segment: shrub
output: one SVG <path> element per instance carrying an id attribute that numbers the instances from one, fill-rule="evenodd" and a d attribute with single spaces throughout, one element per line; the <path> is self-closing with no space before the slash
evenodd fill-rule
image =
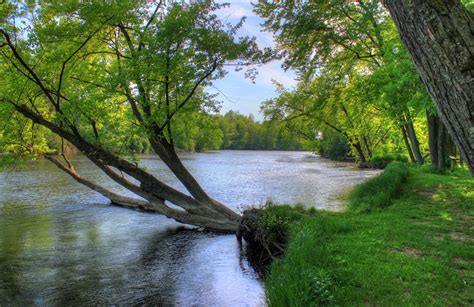
<path id="1" fill-rule="evenodd" d="M 289 229 L 291 225 L 306 216 L 313 215 L 317 210 L 313 208 L 305 209 L 301 204 L 294 207 L 287 205 L 278 205 L 268 202 L 263 208 L 259 209 L 254 208 L 244 211 L 240 224 L 239 234 L 248 242 L 247 256 L 254 267 L 261 275 L 265 275 L 268 265 L 274 260 L 282 256 L 286 248 L 288 241 Z"/>
<path id="2" fill-rule="evenodd" d="M 386 207 L 390 205 L 392 201 L 396 196 L 401 186 L 406 180 L 408 176 L 408 165 L 402 162 L 394 161 L 389 164 L 381 174 L 361 184 L 354 189 L 349 196 L 349 206 L 351 210 L 363 212 L 368 212 Z"/>
<path id="3" fill-rule="evenodd" d="M 377 155 L 371 158 L 367 163 L 367 167 L 372 168 L 377 168 L 382 169 L 386 168 L 389 163 L 395 161 L 404 162 L 408 162 L 408 158 L 404 155 L 400 154 L 386 154 L 382 155 Z"/>

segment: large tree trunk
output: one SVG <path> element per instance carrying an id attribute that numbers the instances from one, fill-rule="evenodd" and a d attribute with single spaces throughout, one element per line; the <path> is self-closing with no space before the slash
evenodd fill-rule
<path id="1" fill-rule="evenodd" d="M 449 133 L 457 145 L 471 172 L 474 176 L 474 67 L 474 15 L 468 11 L 459 0 L 439 0 L 435 1 L 415 0 L 385 0 L 384 5 L 389 11 L 400 33 L 402 39 L 408 49 L 421 77 L 437 107 L 439 115 Z"/>
<path id="2" fill-rule="evenodd" d="M 207 204 L 225 215 L 231 219 L 235 220 L 237 216 L 235 212 L 219 202 L 210 197 L 204 190 L 193 176 L 182 163 L 176 152 L 175 147 L 163 138 L 161 140 L 155 136 L 150 138 L 149 139 L 155 152 L 163 161 L 194 198 L 199 201 Z"/>

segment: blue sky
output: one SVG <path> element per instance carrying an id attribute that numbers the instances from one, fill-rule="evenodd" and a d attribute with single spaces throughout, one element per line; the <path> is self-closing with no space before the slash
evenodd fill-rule
<path id="1" fill-rule="evenodd" d="M 237 72 L 230 70 L 224 79 L 216 81 L 214 84 L 215 88 L 208 88 L 209 93 L 219 93 L 219 100 L 223 101 L 221 112 L 223 114 L 230 110 L 236 110 L 245 115 L 252 114 L 259 120 L 263 119 L 259 107 L 262 102 L 278 95 L 272 80 L 274 80 L 282 84 L 286 87 L 291 87 L 296 84 L 294 71 L 284 71 L 281 67 L 281 62 L 274 61 L 261 66 L 256 66 L 258 74 L 254 82 L 245 78 L 243 71 Z M 222 19 L 235 24 L 245 15 L 247 18 L 239 34 L 239 35 L 255 36 L 259 47 L 273 47 L 274 45 L 272 34 L 264 31 L 260 24 L 264 21 L 252 11 L 251 0 L 231 0 L 229 1 L 217 1 L 222 2 L 230 3 L 230 6 L 220 10 L 216 14 Z"/>

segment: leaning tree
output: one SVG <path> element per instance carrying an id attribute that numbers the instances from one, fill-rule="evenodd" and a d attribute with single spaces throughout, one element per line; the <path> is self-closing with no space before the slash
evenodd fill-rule
<path id="1" fill-rule="evenodd" d="M 466 161 L 474 177 L 474 14 L 465 8 L 460 0 L 443 0 L 435 1 L 413 0 L 385 0 L 384 5 L 388 9 L 413 60 L 420 74 L 422 80 L 435 103 L 442 122 L 459 148 L 461 154 Z"/>
<path id="2" fill-rule="evenodd" d="M 185 121 L 188 114 L 213 103 L 213 99 L 204 93 L 203 88 L 224 75 L 226 65 L 238 65 L 255 60 L 258 51 L 253 38 L 235 38 L 243 20 L 236 25 L 225 24 L 213 13 L 221 6 L 210 0 L 186 4 L 137 1 L 77 1 L 9 2 L 2 4 L 0 15 L 0 68 L 2 76 L 0 99 L 0 111 L 7 120 L 18 115 L 32 123 L 31 129 L 45 129 L 73 145 L 114 181 L 140 197 L 140 199 L 119 195 L 82 176 L 63 152 L 61 156 L 44 155 L 52 162 L 78 182 L 100 193 L 116 204 L 129 207 L 138 207 L 158 212 L 178 221 L 222 232 L 237 232 L 240 215 L 209 196 L 182 163 L 176 152 L 173 139 L 173 128 L 178 120 Z M 127 138 L 139 135 L 146 138 L 155 152 L 189 192 L 184 193 L 162 181 L 159 177 L 148 172 L 121 152 L 118 144 L 126 142 Z"/>

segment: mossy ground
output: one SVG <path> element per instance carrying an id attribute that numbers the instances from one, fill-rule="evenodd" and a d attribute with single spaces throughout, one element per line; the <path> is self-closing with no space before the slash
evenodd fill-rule
<path id="1" fill-rule="evenodd" d="M 348 211 L 343 213 L 322 212 L 293 223 L 290 227 L 288 248 L 283 259 L 273 263 L 265 284 L 269 304 L 275 306 L 345 305 L 474 305 L 474 181 L 467 171 L 459 171 L 446 175 L 435 174 L 416 167 L 410 167 L 406 179 L 391 195 L 389 207 L 386 203 L 361 211 L 355 199 L 364 195 L 361 188 L 350 196 Z M 384 183 L 378 178 L 381 189 Z M 365 187 L 374 187 L 370 183 Z"/>

